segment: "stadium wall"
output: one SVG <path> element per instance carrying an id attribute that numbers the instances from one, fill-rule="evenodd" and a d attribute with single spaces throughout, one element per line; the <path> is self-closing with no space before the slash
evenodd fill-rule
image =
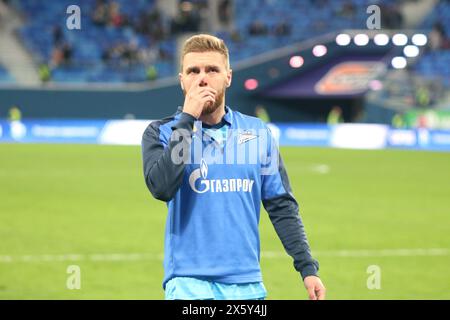
<path id="1" fill-rule="evenodd" d="M 297 123 L 269 123 L 270 130 L 281 146 L 297 146 L 326 147 L 356 149 L 384 149 L 389 148 L 446 151 L 450 151 L 450 130 L 406 129 L 395 129 L 385 125 L 375 124 L 345 124 L 330 126 L 324 125 Z M 140 145 L 143 132 L 152 120 L 42 120 L 15 121 L 9 122 L 0 120 L 0 143 L 72 143 L 95 144 L 130 145 Z"/>

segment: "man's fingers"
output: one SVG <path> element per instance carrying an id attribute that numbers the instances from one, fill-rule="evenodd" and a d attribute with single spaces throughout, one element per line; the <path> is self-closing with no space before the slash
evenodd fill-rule
<path id="1" fill-rule="evenodd" d="M 215 103 L 215 98 L 213 96 L 209 95 L 206 96 L 202 98 L 203 104 L 205 106 L 210 106 Z"/>
<path id="2" fill-rule="evenodd" d="M 199 76 L 194 82 L 193 88 L 194 87 L 198 87 L 202 81 L 203 79 L 203 78 Z"/>
<path id="3" fill-rule="evenodd" d="M 218 94 L 216 93 L 218 92 L 214 89 L 209 87 L 201 87 L 201 88 L 199 92 L 199 93 L 203 94 L 204 93 L 210 93 L 214 95 Z"/>
<path id="4" fill-rule="evenodd" d="M 214 97 L 215 97 L 217 91 L 211 88 L 207 87 L 198 87 L 197 90 L 194 90 L 188 94 L 192 97 L 199 96 L 202 98 L 206 96 L 206 95 L 210 95 Z"/>
<path id="5" fill-rule="evenodd" d="M 317 276 L 309 276 L 304 279 L 305 288 L 306 288 L 308 293 L 309 299 L 314 300 L 324 300 L 325 298 L 325 294 L 326 290 L 321 281 Z"/>
<path id="6" fill-rule="evenodd" d="M 315 292 L 315 288 L 313 287 L 309 288 L 308 288 L 307 292 L 308 290 L 309 299 L 312 300 L 317 300 L 316 294 Z"/>
<path id="7" fill-rule="evenodd" d="M 210 98 L 215 101 L 215 96 L 213 94 L 209 93 L 206 93 L 202 95 L 202 99 L 205 99 Z"/>
<path id="8" fill-rule="evenodd" d="M 202 77 L 198 77 L 195 81 L 194 80 L 189 90 L 187 91 L 190 93 L 194 93 L 197 89 L 197 92 L 199 92 L 198 90 L 200 90 L 206 87 L 200 87 L 200 84 L 202 81 L 203 80 Z"/>
<path id="9" fill-rule="evenodd" d="M 318 300 L 325 300 L 325 293 L 326 291 L 324 287 L 319 287 L 317 291 Z"/>
<path id="10" fill-rule="evenodd" d="M 213 92 L 209 91 L 205 91 L 201 93 L 201 96 L 204 97 L 209 96 L 215 99 L 216 96 Z"/>

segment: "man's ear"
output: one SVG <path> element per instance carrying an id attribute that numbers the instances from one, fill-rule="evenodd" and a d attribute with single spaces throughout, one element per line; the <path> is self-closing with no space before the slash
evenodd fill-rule
<path id="1" fill-rule="evenodd" d="M 231 68 L 228 72 L 227 77 L 227 88 L 231 86 L 232 80 L 232 71 Z"/>
<path id="2" fill-rule="evenodd" d="M 184 86 L 182 80 L 182 75 L 180 72 L 178 76 L 179 77 L 180 85 L 182 90 L 184 90 Z"/>

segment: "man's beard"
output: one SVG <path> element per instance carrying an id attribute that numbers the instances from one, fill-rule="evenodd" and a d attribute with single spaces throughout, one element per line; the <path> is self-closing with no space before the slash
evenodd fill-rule
<path id="1" fill-rule="evenodd" d="M 208 102 L 204 105 L 201 116 L 202 115 L 203 116 L 209 115 L 213 113 L 222 105 L 224 98 L 225 91 L 224 89 L 217 93 L 214 103 L 210 102 Z"/>

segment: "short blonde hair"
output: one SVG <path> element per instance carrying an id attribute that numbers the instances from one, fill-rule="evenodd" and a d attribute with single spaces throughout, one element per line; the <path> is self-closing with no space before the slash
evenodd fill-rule
<path id="1" fill-rule="evenodd" d="M 183 70 L 183 60 L 186 54 L 193 52 L 217 52 L 223 55 L 225 59 L 226 63 L 227 70 L 231 69 L 230 68 L 229 57 L 229 52 L 227 47 L 223 40 L 217 37 L 211 35 L 205 34 L 199 34 L 193 36 L 186 40 L 183 46 L 182 50 L 182 54 L 180 58 L 180 67 L 181 73 Z"/>

